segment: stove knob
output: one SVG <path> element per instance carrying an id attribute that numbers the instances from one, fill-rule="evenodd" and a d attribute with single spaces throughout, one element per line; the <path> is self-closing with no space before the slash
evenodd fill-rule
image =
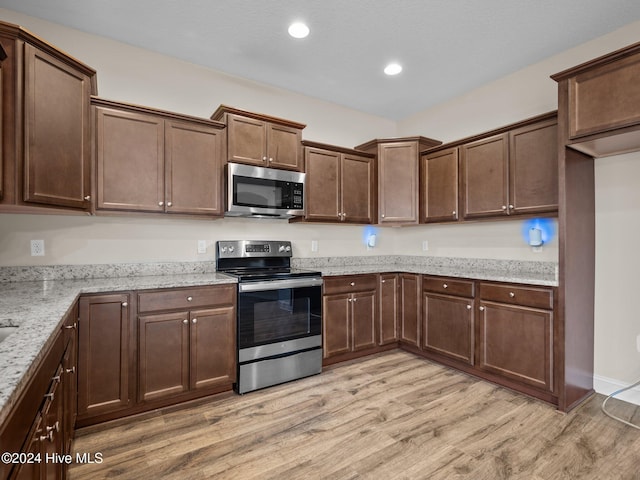
<path id="1" fill-rule="evenodd" d="M 285 251 L 285 247 L 284 245 L 280 245 L 278 249 L 279 252 L 281 253 Z"/>
<path id="2" fill-rule="evenodd" d="M 221 252 L 224 253 L 228 252 L 227 251 L 227 247 L 226 246 L 222 246 L 221 248 Z"/>
<path id="3" fill-rule="evenodd" d="M 290 252 L 291 250 L 291 246 L 287 245 L 285 248 L 285 250 L 286 252 Z"/>
<path id="4" fill-rule="evenodd" d="M 229 253 L 233 253 L 235 249 L 234 246 L 230 245 L 228 248 Z"/>

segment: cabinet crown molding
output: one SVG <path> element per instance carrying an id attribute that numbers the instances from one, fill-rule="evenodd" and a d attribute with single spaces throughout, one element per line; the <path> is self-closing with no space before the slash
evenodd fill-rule
<path id="1" fill-rule="evenodd" d="M 290 127 L 302 130 L 307 126 L 304 124 L 281 118 L 259 113 L 252 112 L 221 104 L 210 117 L 212 120 L 223 121 L 225 114 L 230 114 L 242 116 L 268 122 L 276 124 Z"/>

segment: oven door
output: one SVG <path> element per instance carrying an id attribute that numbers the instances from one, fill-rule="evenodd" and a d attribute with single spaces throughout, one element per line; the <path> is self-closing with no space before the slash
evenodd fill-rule
<path id="1" fill-rule="evenodd" d="M 292 351 L 321 346 L 321 325 L 322 277 L 299 278 L 239 283 L 238 291 L 238 339 L 239 361 L 249 361 L 264 357 L 284 354 Z"/>

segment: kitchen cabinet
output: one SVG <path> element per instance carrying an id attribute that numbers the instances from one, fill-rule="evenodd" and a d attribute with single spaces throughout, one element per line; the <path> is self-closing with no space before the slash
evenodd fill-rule
<path id="1" fill-rule="evenodd" d="M 419 220 L 418 212 L 419 198 L 419 157 L 421 151 L 441 144 L 441 142 L 423 137 L 406 137 L 408 138 L 377 139 L 355 147 L 358 150 L 377 155 L 377 178 L 378 224 L 417 224 Z"/>
<path id="2" fill-rule="evenodd" d="M 351 150 L 305 141 L 304 148 L 306 170 L 305 189 L 306 194 L 305 215 L 305 221 L 321 221 L 328 222 L 369 224 L 373 222 L 375 206 L 374 200 L 375 160 L 374 156 Z"/>
<path id="3" fill-rule="evenodd" d="M 224 212 L 223 195 L 224 126 L 217 122 L 93 98 L 92 102 L 96 121 L 96 169 L 97 211 L 130 211 L 193 215 L 222 216 Z"/>
<path id="4" fill-rule="evenodd" d="M 64 413 L 62 425 L 63 449 L 64 453 L 70 453 L 75 431 L 75 426 L 77 415 L 77 410 L 78 400 L 77 391 L 78 377 L 77 373 L 78 365 L 78 303 L 76 302 L 65 319 L 62 326 L 65 349 L 62 361 L 62 388 L 64 396 L 64 403 L 63 407 Z"/>
<path id="5" fill-rule="evenodd" d="M 459 217 L 459 211 L 458 202 L 459 198 L 458 179 L 459 160 L 458 147 L 422 154 L 420 161 L 420 222 L 424 223 L 457 221 Z"/>
<path id="6" fill-rule="evenodd" d="M 235 345 L 235 285 L 218 286 L 138 292 L 138 401 L 142 402 L 176 396 L 189 391 L 210 389 L 231 384 L 235 381 L 236 350 Z"/>
<path id="7" fill-rule="evenodd" d="M 0 58 L 3 58 L 0 73 L 2 117 L 0 123 L 2 132 L 0 170 L 0 211 L 28 211 L 28 207 L 54 207 L 88 212 L 90 208 L 91 184 L 91 148 L 90 95 L 97 93 L 95 71 L 18 26 L 0 22 Z"/>
<path id="8" fill-rule="evenodd" d="M 554 324 L 554 294 L 552 289 L 548 288 L 480 282 L 479 318 L 479 359 L 478 366 L 481 370 L 499 375 L 505 378 L 549 392 L 554 390 L 553 366 Z"/>
<path id="9" fill-rule="evenodd" d="M 246 111 L 222 105 L 212 114 L 211 119 L 221 121 L 227 125 L 227 161 L 265 167 L 300 171 L 304 171 L 302 144 L 302 131 L 306 125 L 270 116 Z"/>
<path id="10" fill-rule="evenodd" d="M 131 293 L 114 293 L 112 294 L 82 296 L 79 301 L 78 339 L 78 423 L 86 423 L 93 417 L 110 413 L 124 411 L 133 406 L 135 402 L 134 352 L 131 340 L 135 334 L 130 316 L 131 308 Z"/>
<path id="11" fill-rule="evenodd" d="M 421 326 L 421 274 L 400 273 L 399 277 L 400 297 L 400 318 L 399 322 L 400 332 L 399 339 L 401 343 L 420 348 Z"/>
<path id="12" fill-rule="evenodd" d="M 640 86 L 637 80 L 640 75 L 640 43 L 639 42 L 551 76 L 559 83 L 559 109 L 566 118 L 566 130 L 563 134 L 567 146 L 596 158 L 626 153 L 640 150 Z"/>
<path id="13" fill-rule="evenodd" d="M 422 280 L 423 290 L 423 348 L 427 351 L 470 365 L 474 365 L 475 345 L 474 302 L 475 285 L 473 281 L 439 277 L 424 276 Z"/>
<path id="14" fill-rule="evenodd" d="M 378 345 L 384 345 L 397 343 L 398 339 L 399 322 L 400 314 L 399 289 L 399 274 L 391 273 L 380 274 L 379 293 L 379 328 Z"/>
<path id="15" fill-rule="evenodd" d="M 352 352 L 356 352 L 376 347 L 376 324 L 377 286 L 378 280 L 376 275 L 350 275 L 348 276 L 328 277 L 324 279 L 323 302 L 323 358 L 327 359 Z"/>
<path id="16" fill-rule="evenodd" d="M 463 213 L 464 219 L 520 214 L 555 213 L 558 207 L 557 118 L 555 113 L 550 113 L 510 126 L 460 146 L 461 182 Z"/>

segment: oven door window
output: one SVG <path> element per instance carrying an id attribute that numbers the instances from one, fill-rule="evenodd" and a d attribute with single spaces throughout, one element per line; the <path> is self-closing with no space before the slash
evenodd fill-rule
<path id="1" fill-rule="evenodd" d="M 238 297 L 238 338 L 239 348 L 245 348 L 321 334 L 321 287 L 310 287 L 251 292 L 241 292 Z"/>

